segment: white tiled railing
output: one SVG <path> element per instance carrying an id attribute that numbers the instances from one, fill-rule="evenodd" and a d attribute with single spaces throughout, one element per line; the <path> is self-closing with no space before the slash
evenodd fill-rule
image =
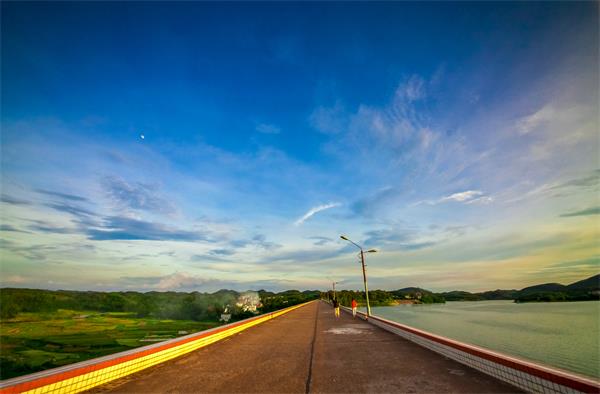
<path id="1" fill-rule="evenodd" d="M 569 393 L 600 393 L 600 382 L 557 369 L 533 363 L 476 346 L 467 344 L 372 315 L 367 319 L 366 314 L 362 312 L 357 313 L 368 322 L 458 362 L 471 367 L 528 392 L 548 394 Z M 346 312 L 351 313 L 351 308 L 343 307 Z"/>

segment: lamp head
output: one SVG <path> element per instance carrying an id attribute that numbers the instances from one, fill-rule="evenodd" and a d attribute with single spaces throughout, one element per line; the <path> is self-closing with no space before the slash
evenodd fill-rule
<path id="1" fill-rule="evenodd" d="M 342 235 L 341 234 L 340 238 L 347 241 L 349 240 L 346 236 Z"/>
<path id="2" fill-rule="evenodd" d="M 371 249 L 366 252 L 368 253 L 375 253 L 378 251 L 375 249 Z"/>

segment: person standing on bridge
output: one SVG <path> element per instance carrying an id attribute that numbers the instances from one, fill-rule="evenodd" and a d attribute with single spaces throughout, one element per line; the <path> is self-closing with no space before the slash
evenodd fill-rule
<path id="1" fill-rule="evenodd" d="M 351 305 L 352 309 L 353 317 L 356 317 L 357 307 L 357 301 L 354 299 L 352 299 Z"/>
<path id="2" fill-rule="evenodd" d="M 333 299 L 333 304 L 335 317 L 339 319 L 340 313 L 339 303 L 337 299 Z"/>

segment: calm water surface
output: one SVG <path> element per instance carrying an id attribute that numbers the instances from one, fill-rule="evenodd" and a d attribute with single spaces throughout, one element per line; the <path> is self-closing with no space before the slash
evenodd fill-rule
<path id="1" fill-rule="evenodd" d="M 600 351 L 599 336 L 600 302 L 531 303 L 517 304 L 511 301 L 478 301 L 476 302 L 450 302 L 434 305 L 403 305 L 387 307 L 373 307 L 371 312 L 375 315 L 457 340 L 544 364 L 557 367 L 592 377 L 600 378 Z"/>

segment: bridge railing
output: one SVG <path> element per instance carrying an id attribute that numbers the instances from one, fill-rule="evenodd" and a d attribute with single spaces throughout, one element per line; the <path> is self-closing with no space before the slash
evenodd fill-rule
<path id="1" fill-rule="evenodd" d="M 421 330 L 379 317 L 371 315 L 367 321 L 386 330 L 458 362 L 471 367 L 528 392 L 549 394 L 570 393 L 600 393 L 600 382 L 560 370 L 523 360 L 476 346 L 464 343 Z M 356 312 L 361 318 L 366 319 L 366 314 L 362 312 Z M 350 308 L 342 307 L 347 313 L 353 313 Z"/>
<path id="2" fill-rule="evenodd" d="M 0 386 L 0 394 L 17 393 L 76 393 L 90 389 L 180 356 L 225 338 L 301 307 L 313 301 L 304 303 L 211 329 L 166 341 L 118 353 L 36 373 L 1 381 Z"/>

